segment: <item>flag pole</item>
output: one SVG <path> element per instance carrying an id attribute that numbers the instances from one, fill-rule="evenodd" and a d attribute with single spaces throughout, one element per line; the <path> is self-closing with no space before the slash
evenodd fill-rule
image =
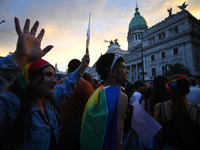
<path id="1" fill-rule="evenodd" d="M 105 47 L 104 45 L 105 45 L 104 42 L 105 44 L 105 40 L 104 39 L 103 46 L 103 53 L 104 55 Z"/>
<path id="2" fill-rule="evenodd" d="M 89 50 L 90 36 L 90 24 L 91 12 L 89 15 L 89 21 L 87 33 L 86 47 L 86 54 L 89 54 Z"/>

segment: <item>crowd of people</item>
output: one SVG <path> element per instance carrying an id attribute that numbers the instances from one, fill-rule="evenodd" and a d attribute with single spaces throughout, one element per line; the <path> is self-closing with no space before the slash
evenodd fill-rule
<path id="1" fill-rule="evenodd" d="M 95 79 L 88 73 L 84 72 L 88 66 L 90 61 L 89 53 L 85 54 L 81 61 L 77 59 L 72 59 L 68 64 L 68 75 L 60 81 L 56 81 L 55 76 L 55 67 L 41 58 L 53 48 L 51 44 L 42 50 L 40 47 L 45 31 L 43 28 L 36 37 L 36 32 L 39 25 L 37 20 L 29 31 L 30 19 L 26 20 L 23 30 L 21 28 L 18 18 L 15 17 L 15 28 L 18 35 L 17 47 L 15 51 L 12 55 L 0 58 L 0 145 L 0 149 L 13 150 L 11 149 L 57 150 L 138 150 L 149 150 L 159 149 L 168 150 L 191 149 L 200 149 L 200 119 L 198 119 L 200 115 L 200 88 L 197 87 L 197 82 L 195 78 L 178 74 L 168 77 L 161 75 L 155 77 L 152 86 L 148 87 L 146 84 L 139 80 L 132 83 L 128 82 L 128 71 L 124 59 L 116 54 L 112 53 L 107 53 L 101 56 L 97 61 L 96 68 L 101 80 Z M 149 141 L 144 140 L 131 125 L 134 107 L 133 106 L 135 102 L 139 103 L 147 113 L 155 119 L 162 127 Z"/>
<path id="2" fill-rule="evenodd" d="M 197 87 L 197 80 L 192 77 L 187 78 L 185 75 L 177 74 L 170 77 L 167 77 L 163 75 L 159 75 L 154 78 L 152 86 L 148 87 L 140 81 L 136 81 L 132 86 L 128 86 L 133 90 L 128 89 L 127 91 L 133 91 L 132 97 L 130 97 L 130 105 L 136 100 L 141 104 L 145 111 L 153 117 L 162 127 L 150 141 L 147 141 L 141 138 L 134 129 L 130 129 L 130 125 L 126 125 L 124 129 L 124 136 L 122 145 L 124 149 L 131 150 L 153 150 L 157 149 L 166 150 L 180 150 L 185 149 L 187 150 L 192 149 L 196 150 L 200 148 L 200 136 L 200 120 L 198 119 L 200 115 L 199 103 L 200 99 L 199 95 L 200 91 L 200 88 Z M 125 124 L 131 123 L 130 119 L 131 119 L 129 112 L 124 115 L 128 115 L 129 121 L 126 120 Z M 128 128 L 128 133 L 126 132 Z"/>

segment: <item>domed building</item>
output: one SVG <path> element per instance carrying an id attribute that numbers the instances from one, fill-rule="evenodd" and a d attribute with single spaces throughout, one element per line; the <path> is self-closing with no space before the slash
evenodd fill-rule
<path id="1" fill-rule="evenodd" d="M 167 9 L 169 16 L 155 25 L 147 29 L 147 24 L 144 18 L 140 14 L 136 5 L 135 14 L 130 22 L 127 40 L 128 40 L 128 48 L 129 54 L 124 55 L 124 59 L 128 70 L 129 70 L 129 81 L 133 82 L 137 80 L 142 80 L 147 83 L 152 83 L 155 76 L 160 75 L 164 75 L 169 68 L 166 66 L 169 64 L 174 64 L 179 63 L 184 65 L 190 71 L 192 75 L 198 78 L 200 77 L 200 28 L 200 21 L 191 14 L 185 8 L 175 14 L 172 13 L 172 9 Z"/>
<path id="2" fill-rule="evenodd" d="M 200 20 L 195 17 L 188 11 L 184 8 L 178 7 L 182 10 L 173 15 L 172 9 L 167 9 L 169 15 L 161 21 L 148 29 L 146 21 L 143 16 L 140 15 L 139 8 L 136 6 L 134 15 L 129 24 L 128 29 L 127 42 L 128 40 L 128 50 L 122 50 L 118 42 L 114 42 L 110 41 L 110 44 L 106 53 L 113 52 L 111 53 L 116 53 L 123 57 L 125 61 L 127 69 L 129 70 L 129 81 L 133 83 L 138 80 L 142 80 L 146 83 L 152 83 L 155 76 L 164 75 L 169 68 L 166 66 L 169 64 L 174 64 L 179 63 L 185 66 L 191 73 L 196 78 L 200 79 Z M 91 70 L 91 74 L 95 77 L 98 78 L 94 65 Z"/>
<path id="3" fill-rule="evenodd" d="M 143 33 L 147 30 L 148 30 L 146 21 L 143 16 L 140 15 L 139 9 L 136 4 L 134 17 L 131 20 L 129 25 L 127 38 L 128 44 L 128 50 L 129 54 L 124 55 L 124 59 L 128 70 L 129 70 L 129 81 L 132 82 L 136 81 L 137 80 L 141 80 L 144 78 L 142 73 L 143 71 L 143 65 L 141 49 L 142 45 L 141 46 L 142 41 L 141 38 Z"/>
<path id="4" fill-rule="evenodd" d="M 139 9 L 136 5 L 135 12 L 134 16 L 130 22 L 129 27 L 127 39 L 128 39 L 128 51 L 130 51 L 130 52 L 134 50 L 138 44 L 141 44 L 141 36 L 143 32 L 147 29 L 147 25 L 146 21 L 143 17 L 143 16 L 140 15 Z"/>

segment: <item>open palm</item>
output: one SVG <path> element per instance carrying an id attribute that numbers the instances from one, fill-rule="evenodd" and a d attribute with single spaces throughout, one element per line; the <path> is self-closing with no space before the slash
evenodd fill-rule
<path id="1" fill-rule="evenodd" d="M 44 35 L 45 31 L 44 29 L 41 30 L 37 37 L 35 37 L 35 36 L 39 23 L 40 22 L 36 21 L 29 33 L 30 20 L 28 19 L 26 19 L 26 20 L 23 31 L 21 30 L 18 18 L 15 17 L 15 28 L 18 35 L 18 37 L 17 48 L 12 57 L 17 63 L 20 67 L 22 67 L 29 63 L 29 62 L 34 61 L 41 58 L 42 57 L 54 47 L 50 45 L 45 48 L 42 51 L 40 47 L 41 45 L 41 41 Z"/>

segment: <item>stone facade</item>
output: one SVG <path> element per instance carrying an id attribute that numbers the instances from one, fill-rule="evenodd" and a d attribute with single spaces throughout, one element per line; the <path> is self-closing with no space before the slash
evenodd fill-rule
<path id="1" fill-rule="evenodd" d="M 113 52 L 118 54 L 124 58 L 127 67 L 129 71 L 129 81 L 133 83 L 134 81 L 139 80 L 143 80 L 147 83 L 151 83 L 155 76 L 164 74 L 167 69 L 166 65 L 169 64 L 181 63 L 188 69 L 190 70 L 193 76 L 200 77 L 200 21 L 191 14 L 186 10 L 183 10 L 175 14 L 170 15 L 167 18 L 148 29 L 146 28 L 139 28 L 128 32 L 127 41 L 128 39 L 128 51 L 122 50 L 121 49 L 119 44 L 112 43 L 108 48 L 107 52 Z M 95 70 L 95 64 L 88 73 L 92 74 L 95 78 L 99 78 Z"/>
<path id="2" fill-rule="evenodd" d="M 167 64 L 173 64 L 178 63 L 183 64 L 186 68 L 190 70 L 193 76 L 200 76 L 200 21 L 193 16 L 186 10 L 182 10 L 182 11 L 174 15 L 169 16 L 163 21 L 154 26 L 147 30 L 142 34 L 142 45 L 144 65 L 144 69 L 147 73 L 145 75 L 145 81 L 150 82 L 154 76 L 160 75 L 165 73 Z"/>

